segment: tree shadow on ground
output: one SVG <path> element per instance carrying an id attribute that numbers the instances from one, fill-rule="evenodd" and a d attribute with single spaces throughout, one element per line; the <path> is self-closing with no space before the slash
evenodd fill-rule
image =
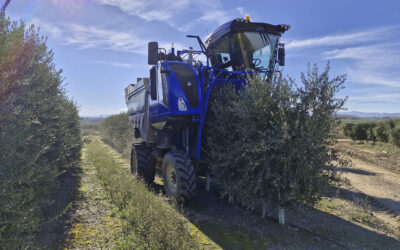
<path id="1" fill-rule="evenodd" d="M 80 166 L 76 168 L 69 168 L 61 175 L 58 178 L 59 185 L 57 189 L 53 190 L 52 195 L 52 200 L 51 204 L 43 209 L 43 212 L 45 220 L 38 231 L 36 241 L 40 249 L 61 249 L 65 244 L 69 233 L 65 230 L 68 224 L 69 214 L 73 213 L 74 208 L 73 208 L 72 204 L 78 194 L 82 170 Z"/>
<path id="2" fill-rule="evenodd" d="M 400 216 L 400 202 L 392 199 L 386 198 L 381 198 L 373 196 L 357 191 L 342 188 L 338 187 L 334 187 L 336 188 L 338 197 L 350 201 L 361 201 L 366 202 L 372 211 L 385 211 L 390 214 L 394 216 Z"/>
<path id="3" fill-rule="evenodd" d="M 196 225 L 207 236 L 225 249 L 251 249 L 270 248 L 333 249 L 341 248 L 348 249 L 361 249 L 365 248 L 372 249 L 400 249 L 400 241 L 386 235 L 378 233 L 325 212 L 312 208 L 291 210 L 286 208 L 286 218 L 289 224 L 283 227 L 277 223 L 277 208 L 272 205 L 271 212 L 267 218 L 262 219 L 260 214 L 261 210 L 261 203 L 256 203 L 253 210 L 249 210 L 237 203 L 229 203 L 226 198 L 220 199 L 218 186 L 212 184 L 212 192 L 204 192 L 204 180 L 199 180 L 199 191 L 192 201 L 185 206 L 186 214 L 187 218 Z M 263 247 L 260 247 L 260 240 Z M 231 239 L 240 239 L 235 241 Z"/>
<path id="4" fill-rule="evenodd" d="M 374 176 L 378 174 L 375 173 L 359 169 L 352 168 L 348 168 L 336 167 L 335 170 L 339 172 L 345 172 L 357 174 L 361 175 Z"/>

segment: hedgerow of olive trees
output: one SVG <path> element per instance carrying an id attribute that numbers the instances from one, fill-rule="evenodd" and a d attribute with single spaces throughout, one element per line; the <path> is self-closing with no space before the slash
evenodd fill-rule
<path id="1" fill-rule="evenodd" d="M 400 147 L 398 131 L 395 120 L 391 120 L 387 121 L 381 121 L 377 123 L 371 122 L 364 122 L 356 124 L 346 123 L 343 127 L 343 132 L 345 136 L 349 136 L 353 141 L 358 140 L 361 142 L 366 141 L 372 141 L 373 145 L 376 141 L 385 142 L 390 142 L 399 147 Z"/>
<path id="2" fill-rule="evenodd" d="M 359 140 L 361 142 L 368 139 L 367 128 L 369 127 L 365 124 L 361 123 L 360 124 L 356 124 L 354 127 L 353 132 L 355 140 Z"/>
<path id="3" fill-rule="evenodd" d="M 134 139 L 134 129 L 130 124 L 128 120 L 128 113 L 120 113 L 122 114 L 114 115 L 108 117 L 100 123 L 99 130 L 101 136 L 104 141 L 112 146 L 116 149 L 126 157 L 128 157 L 130 153 L 130 146 Z"/>
<path id="4" fill-rule="evenodd" d="M 384 123 L 379 123 L 377 129 L 376 128 L 377 139 L 382 142 L 389 142 L 389 133 L 387 127 Z"/>
<path id="5" fill-rule="evenodd" d="M 255 199 L 270 200 L 282 207 L 300 203 L 310 205 L 317 201 L 330 181 L 336 179 L 333 162 L 344 163 L 333 146 L 335 142 L 335 132 L 338 126 L 338 121 L 334 118 L 336 112 L 342 108 L 345 100 L 334 97 L 342 87 L 345 80 L 345 76 L 329 78 L 329 64 L 321 74 L 316 67 L 309 67 L 306 75 L 302 75 L 302 86 L 296 86 L 292 80 L 283 78 L 279 75 L 267 80 L 256 77 L 251 78 L 244 91 L 237 91 L 229 86 L 215 91 L 211 104 L 210 112 L 207 116 L 204 132 L 206 161 L 204 165 L 209 166 L 214 178 L 221 184 L 226 191 L 234 194 L 243 202 L 250 206 Z"/>
<path id="6" fill-rule="evenodd" d="M 352 123 L 346 123 L 343 128 L 343 134 L 346 136 L 351 137 L 353 129 L 354 124 Z"/>
<path id="7" fill-rule="evenodd" d="M 33 247 L 35 234 L 44 220 L 43 209 L 51 203 L 50 194 L 57 188 L 59 177 L 63 172 L 75 167 L 79 166 L 81 145 L 78 112 L 75 104 L 68 99 L 63 88 L 61 70 L 56 70 L 53 60 L 53 53 L 46 47 L 46 39 L 40 36 L 33 26 L 28 28 L 23 22 L 14 22 L 5 17 L 4 10 L 0 15 L 0 153 L 0 245 L 6 249 Z"/>
<path id="8" fill-rule="evenodd" d="M 395 146 L 400 147 L 400 128 L 396 128 L 392 130 L 391 134 L 394 145 L 397 145 Z"/>

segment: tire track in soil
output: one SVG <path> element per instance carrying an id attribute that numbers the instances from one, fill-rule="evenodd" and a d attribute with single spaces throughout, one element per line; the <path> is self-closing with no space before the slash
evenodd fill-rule
<path id="1" fill-rule="evenodd" d="M 380 165 L 377 165 L 377 159 L 371 159 L 375 157 L 372 153 L 366 156 L 369 152 L 356 149 L 352 150 L 353 148 L 345 142 L 340 142 L 341 151 L 352 164 L 352 166 L 338 170 L 349 182 L 341 192 L 343 196 L 351 200 L 364 200 L 376 216 L 383 220 L 394 228 L 400 227 L 400 175 L 386 166 L 384 162 L 380 162 Z"/>

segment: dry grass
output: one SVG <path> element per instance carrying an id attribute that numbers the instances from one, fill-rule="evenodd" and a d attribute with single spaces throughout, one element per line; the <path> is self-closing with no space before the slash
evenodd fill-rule
<path id="1" fill-rule="evenodd" d="M 88 144 L 88 158 L 91 163 L 97 170 L 97 176 L 106 192 L 109 196 L 111 201 L 119 210 L 120 216 L 124 223 L 123 228 L 123 236 L 117 243 L 117 248 L 128 249 L 198 249 L 201 245 L 196 237 L 192 236 L 192 231 L 187 220 L 178 212 L 176 206 L 172 206 L 164 201 L 162 197 L 148 190 L 148 188 L 141 180 L 133 178 L 107 152 L 106 148 L 99 139 L 95 138 Z"/>

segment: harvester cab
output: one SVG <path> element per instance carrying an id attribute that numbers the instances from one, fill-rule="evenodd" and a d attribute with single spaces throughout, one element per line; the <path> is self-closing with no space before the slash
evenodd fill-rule
<path id="1" fill-rule="evenodd" d="M 205 43 L 212 66 L 218 68 L 226 69 L 229 71 L 273 71 L 277 62 L 280 66 L 284 66 L 284 44 L 280 43 L 279 39 L 283 32 L 291 27 L 287 25 L 271 25 L 264 23 L 252 23 L 247 16 L 245 19 L 236 19 L 221 26 L 207 37 Z"/>
<path id="2" fill-rule="evenodd" d="M 248 17 L 244 19 L 236 19 L 222 25 L 206 38 L 204 44 L 198 36 L 187 36 L 198 40 L 200 50 L 186 49 L 177 51 L 172 47 L 170 51 L 158 47 L 158 42 L 149 42 L 148 47 L 148 63 L 151 67 L 148 78 L 138 78 L 137 83 L 129 85 L 125 90 L 125 99 L 128 107 L 129 119 L 135 130 L 135 136 L 140 142 L 132 144 L 131 157 L 131 169 L 132 173 L 141 177 L 148 183 L 153 182 L 156 168 L 161 168 L 166 193 L 183 202 L 192 198 L 196 188 L 196 175 L 191 159 L 200 159 L 201 134 L 211 92 L 214 86 L 220 86 L 224 84 L 231 84 L 239 88 L 245 84 L 247 76 L 256 73 L 267 75 L 277 70 L 277 65 L 284 66 L 284 44 L 280 43 L 280 36 L 291 27 L 287 25 L 272 25 L 264 23 L 253 23 Z M 205 55 L 206 61 L 195 60 L 197 55 Z"/>

